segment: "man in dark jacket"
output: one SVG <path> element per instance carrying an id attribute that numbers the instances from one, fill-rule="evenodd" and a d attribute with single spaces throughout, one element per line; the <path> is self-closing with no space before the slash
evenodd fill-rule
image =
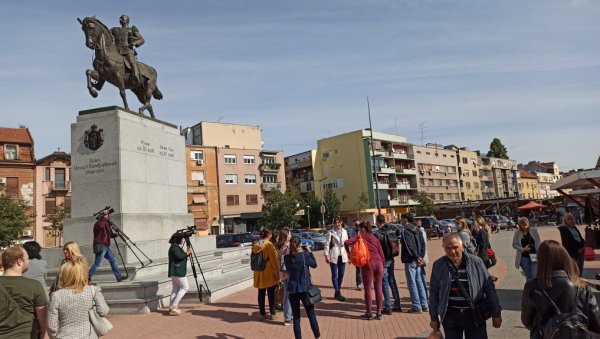
<path id="1" fill-rule="evenodd" d="M 378 229 L 374 234 L 380 242 L 385 256 L 384 270 L 382 280 L 382 290 L 384 298 L 384 309 L 382 310 L 382 314 L 392 315 L 392 311 L 401 312 L 400 297 L 398 288 L 394 273 L 394 257 L 391 255 L 392 251 L 392 245 L 388 237 L 388 233 L 396 233 L 396 229 L 393 229 L 391 225 L 386 225 L 384 215 L 378 215 L 376 219 L 376 225 Z M 392 309 L 390 294 L 390 289 L 394 300 L 394 306 Z"/>
<path id="2" fill-rule="evenodd" d="M 95 256 L 95 261 L 89 271 L 89 275 L 90 279 L 101 265 L 103 258 L 108 259 L 113 273 L 115 276 L 118 283 L 127 278 L 122 276 L 115 258 L 110 248 L 111 242 L 110 238 L 115 238 L 120 234 L 113 232 L 109 220 L 109 213 L 106 209 L 102 213 L 102 218 L 95 223 L 93 230 L 94 237 L 93 244 L 93 248 Z"/>
<path id="3" fill-rule="evenodd" d="M 425 252 L 425 247 L 424 240 L 420 232 L 414 224 L 414 216 L 410 213 L 406 214 L 407 223 L 401 233 L 401 241 L 402 245 L 401 252 L 401 260 L 405 265 L 405 271 L 407 283 L 411 299 L 411 306 L 410 313 L 421 313 L 428 310 L 426 287 L 422 272 L 425 263 L 423 259 Z"/>
<path id="4" fill-rule="evenodd" d="M 465 252 L 462 241 L 458 233 L 449 233 L 444 236 L 443 245 L 446 255 L 433 263 L 430 285 L 429 313 L 431 320 L 430 325 L 434 332 L 439 332 L 441 323 L 444 327 L 445 337 L 450 339 L 457 338 L 463 338 L 463 332 L 466 338 L 487 338 L 486 322 L 476 323 L 474 310 L 472 304 L 477 305 L 485 298 L 487 303 L 491 305 L 492 323 L 495 328 L 499 328 L 502 322 L 501 309 L 494 285 L 485 266 L 480 258 Z"/>

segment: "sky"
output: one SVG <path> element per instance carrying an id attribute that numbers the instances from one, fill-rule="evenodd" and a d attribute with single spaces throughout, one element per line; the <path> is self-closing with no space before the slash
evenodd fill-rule
<path id="1" fill-rule="evenodd" d="M 70 125 L 81 110 L 122 104 L 117 88 L 107 83 L 95 100 L 87 93 L 85 71 L 92 67 L 93 51 L 85 47 L 84 35 L 76 19 L 94 15 L 109 27 L 118 26 L 119 15 L 128 14 L 147 42 L 138 49 L 138 59 L 156 68 L 164 101 L 152 101 L 157 118 L 185 128 L 201 121 L 217 121 L 261 126 L 265 148 L 291 155 L 315 148 L 318 139 L 369 127 L 367 96 L 374 130 L 408 137 L 408 142 L 450 144 L 486 152 L 493 138 L 499 138 L 507 148 L 509 157 L 522 164 L 532 160 L 557 162 L 562 171 L 594 167 L 600 151 L 600 1 L 586 0 L 493 1 L 477 0 L 368 0 L 290 1 L 286 0 L 94 1 L 8 1 L 0 3 L 0 127 L 28 126 L 33 134 L 37 159 L 60 149 L 70 153 Z M 135 111 L 141 106 L 131 92 L 127 92 L 130 108 Z"/>

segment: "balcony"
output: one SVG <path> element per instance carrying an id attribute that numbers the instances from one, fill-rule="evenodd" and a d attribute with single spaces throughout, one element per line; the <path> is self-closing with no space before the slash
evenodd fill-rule
<path id="1" fill-rule="evenodd" d="M 408 155 L 405 153 L 394 152 L 390 152 L 390 157 L 392 157 L 396 159 L 399 159 L 408 160 Z"/>
<path id="2" fill-rule="evenodd" d="M 398 183 L 397 185 L 397 189 L 403 190 L 407 190 L 411 189 L 411 187 L 410 183 Z"/>
<path id="3" fill-rule="evenodd" d="M 411 175 L 415 175 L 417 174 L 417 170 L 414 168 L 406 169 L 408 168 L 396 168 L 396 173 Z"/>
<path id="4" fill-rule="evenodd" d="M 391 206 L 399 206 L 400 204 L 400 200 L 396 198 L 393 198 L 389 200 L 390 207 Z"/>
<path id="5" fill-rule="evenodd" d="M 389 184 L 387 183 L 378 183 L 378 189 L 382 190 L 383 189 L 389 189 Z M 373 187 L 376 188 L 376 184 L 374 183 L 373 182 Z"/>
<path id="6" fill-rule="evenodd" d="M 264 173 L 278 173 L 281 166 L 281 164 L 277 163 L 264 163 L 259 165 L 259 170 Z"/>
<path id="7" fill-rule="evenodd" d="M 383 173 L 392 174 L 396 173 L 396 172 L 395 168 L 391 167 L 380 167 L 382 168 L 378 168 L 379 173 Z"/>
<path id="8" fill-rule="evenodd" d="M 487 176 L 483 175 L 485 176 L 480 176 L 480 180 L 483 181 L 493 181 L 493 179 L 489 176 Z"/>
<path id="9" fill-rule="evenodd" d="M 263 191 L 269 192 L 275 190 L 280 190 L 281 188 L 281 183 L 262 183 L 261 187 Z"/>
<path id="10" fill-rule="evenodd" d="M 374 153 L 374 157 L 389 157 L 388 154 L 388 152 L 384 150 L 374 150 L 373 153 Z"/>
<path id="11" fill-rule="evenodd" d="M 70 189 L 70 181 L 58 182 L 53 181 L 49 181 L 48 183 L 48 187 L 49 191 L 69 191 Z"/>

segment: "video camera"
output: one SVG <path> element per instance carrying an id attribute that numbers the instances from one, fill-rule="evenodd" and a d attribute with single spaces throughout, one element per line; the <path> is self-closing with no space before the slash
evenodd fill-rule
<path id="1" fill-rule="evenodd" d="M 175 232 L 181 234 L 184 238 L 188 238 L 192 236 L 196 233 L 196 226 L 187 226 L 186 228 L 178 230 Z"/>
<path id="2" fill-rule="evenodd" d="M 96 217 L 96 220 L 100 220 L 102 218 L 104 210 L 105 211 L 107 211 L 109 215 L 115 212 L 115 210 L 110 206 L 105 206 L 104 208 L 97 212 L 92 215 Z"/>

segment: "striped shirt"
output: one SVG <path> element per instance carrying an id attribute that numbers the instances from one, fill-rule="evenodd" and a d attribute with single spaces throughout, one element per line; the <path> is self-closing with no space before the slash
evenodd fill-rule
<path id="1" fill-rule="evenodd" d="M 466 268 L 466 261 L 464 257 L 457 270 L 448 260 L 449 269 L 452 275 L 452 279 L 450 288 L 449 292 L 448 307 L 451 308 L 456 308 L 460 309 L 469 308 L 470 306 L 469 300 L 467 299 L 456 281 L 455 277 L 456 273 L 467 295 L 469 295 L 469 283 L 468 276 Z"/>

